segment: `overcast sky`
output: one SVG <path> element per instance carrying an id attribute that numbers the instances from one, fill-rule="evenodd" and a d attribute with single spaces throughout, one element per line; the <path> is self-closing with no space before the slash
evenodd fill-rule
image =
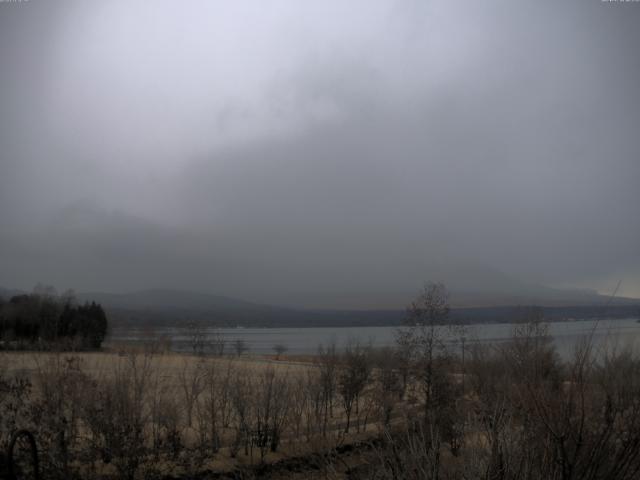
<path id="1" fill-rule="evenodd" d="M 27 289 L 39 281 L 63 288 L 120 292 L 151 287 L 183 288 L 277 303 L 307 295 L 312 305 L 337 306 L 336 296 L 413 292 L 423 280 L 450 280 L 470 290 L 486 271 L 527 282 L 556 286 L 591 287 L 607 293 L 622 279 L 621 293 L 640 297 L 640 4 L 594 0 L 542 1 L 487 0 L 323 1 L 34 0 L 0 3 L 0 285 Z"/>

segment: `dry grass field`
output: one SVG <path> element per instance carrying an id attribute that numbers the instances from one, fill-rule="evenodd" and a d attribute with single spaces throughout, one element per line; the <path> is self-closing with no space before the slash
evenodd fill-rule
<path id="1" fill-rule="evenodd" d="M 7 389 L 15 398 L 3 398 L 5 406 L 18 402 L 23 406 L 13 410 L 12 425 L 34 430 L 46 462 L 43 466 L 51 472 L 60 471 L 86 477 L 161 477 L 165 475 L 189 476 L 202 471 L 232 472 L 249 466 L 274 464 L 287 459 L 303 457 L 344 444 L 368 438 L 373 430 L 374 403 L 362 400 L 357 414 L 351 416 L 350 433 L 345 432 L 346 417 L 337 397 L 335 378 L 330 379 L 331 400 L 319 385 L 322 368 L 316 363 L 256 356 L 211 357 L 171 353 L 149 353 L 139 349 L 124 348 L 109 352 L 50 353 L 46 352 L 0 352 L 0 374 L 8 383 L 15 381 L 27 386 L 22 389 Z M 57 444 L 62 435 L 67 443 L 62 453 Z M 90 463 L 83 460 L 92 456 Z"/>
<path id="2" fill-rule="evenodd" d="M 640 471 L 640 360 L 630 349 L 595 354 L 587 339 L 571 361 L 561 361 L 543 324 L 532 322 L 517 328 L 511 341 L 495 345 L 474 344 L 462 358 L 446 349 L 431 326 L 417 326 L 392 349 L 375 350 L 365 345 L 349 344 L 341 351 L 330 347 L 311 357 L 210 356 L 167 353 L 155 348 L 122 346 L 101 352 L 5 352 L 0 354 L 0 446 L 4 451 L 13 432 L 23 428 L 35 434 L 44 478 L 61 479 L 321 478 L 326 479 L 491 479 L 514 480 L 635 479 Z"/>
<path id="3" fill-rule="evenodd" d="M 140 349 L 113 349 L 113 351 L 91 352 L 58 353 L 22 351 L 0 352 L 0 367 L 5 374 L 32 376 L 51 365 L 61 362 L 70 362 L 92 377 L 97 379 L 112 375 L 130 362 L 131 358 L 142 359 L 150 363 L 149 368 L 156 372 L 168 383 L 177 387 L 178 380 L 186 368 L 189 372 L 197 367 L 230 368 L 255 376 L 268 369 L 276 369 L 287 375 L 299 376 L 307 372 L 309 367 L 313 367 L 310 356 L 306 366 L 300 360 L 291 361 L 284 357 L 280 361 L 268 356 L 241 356 L 209 357 L 171 352 L 159 354 L 146 354 Z"/>

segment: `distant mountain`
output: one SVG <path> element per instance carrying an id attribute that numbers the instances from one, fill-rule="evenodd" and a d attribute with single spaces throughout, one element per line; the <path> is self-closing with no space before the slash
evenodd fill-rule
<path id="1" fill-rule="evenodd" d="M 572 306 L 580 305 L 585 306 L 603 305 L 609 302 L 609 296 L 601 295 L 596 292 L 587 290 L 541 289 L 531 289 L 515 292 L 487 291 L 461 290 L 446 284 L 450 294 L 451 307 L 462 308 L 511 306 L 515 305 Z M 419 287 L 411 292 L 360 292 L 318 293 L 310 292 L 298 293 L 276 298 L 276 302 L 281 304 L 285 303 L 293 308 L 322 310 L 324 305 L 332 305 L 334 310 L 391 310 L 402 309 L 412 301 L 419 291 Z M 615 296 L 610 302 L 619 305 L 640 303 L 640 300 Z"/>
<path id="2" fill-rule="evenodd" d="M 260 304 L 211 294 L 164 289 L 155 289 L 123 294 L 95 292 L 78 294 L 79 301 L 97 301 L 105 307 L 115 325 L 183 325 L 192 321 L 229 327 L 241 326 L 266 327 L 354 326 L 377 325 L 399 325 L 404 317 L 404 309 L 362 309 L 358 310 L 293 308 Z M 503 297 L 514 303 L 495 304 L 480 304 L 481 300 L 474 300 L 474 306 L 454 306 L 451 316 L 454 320 L 475 323 L 507 322 L 517 320 L 520 305 L 540 305 L 545 307 L 545 315 L 551 320 L 570 318 L 590 318 L 603 316 L 626 317 L 637 315 L 640 310 L 640 301 L 631 299 L 618 299 L 606 308 L 609 298 L 589 291 L 571 291 L 573 304 L 568 301 L 563 290 L 545 289 L 544 301 L 536 301 L 531 297 Z M 488 301 L 486 295 L 481 301 Z"/>
<path id="3" fill-rule="evenodd" d="M 0 298 L 7 300 L 16 295 L 22 294 L 26 292 L 14 289 L 10 289 L 2 287 L 0 287 Z"/>
<path id="4" fill-rule="evenodd" d="M 427 264 L 419 266 L 412 272 L 409 280 L 390 277 L 389 284 L 403 286 L 394 290 L 385 288 L 353 290 L 343 290 L 332 292 L 320 292 L 314 291 L 291 293 L 284 297 L 277 297 L 270 299 L 273 303 L 300 308 L 312 308 L 321 309 L 328 304 L 337 309 L 357 310 L 368 309 L 401 309 L 411 302 L 418 293 L 423 281 L 431 281 L 442 282 L 450 292 L 450 302 L 453 307 L 491 307 L 521 305 L 562 306 L 587 306 L 602 305 L 610 301 L 609 296 L 599 294 L 596 290 L 584 289 L 554 288 L 532 282 L 526 282 L 508 275 L 498 270 L 475 263 L 445 262 L 438 264 Z M 639 299 L 632 299 L 616 296 L 610 303 L 623 305 L 640 303 Z"/>
<path id="5" fill-rule="evenodd" d="M 166 289 L 151 289 L 128 293 L 83 292 L 76 295 L 80 302 L 96 301 L 105 307 L 113 326 L 131 326 L 155 325 L 178 326 L 193 322 L 230 327 L 242 326 L 263 327 L 360 326 L 399 325 L 404 317 L 404 307 L 380 308 L 375 302 L 371 302 L 371 307 L 358 309 L 340 308 L 325 309 L 296 306 L 285 307 L 251 302 L 212 294 Z M 545 315 L 550 321 L 569 318 L 618 317 L 637 316 L 640 312 L 640 300 L 623 298 L 612 299 L 589 290 L 556 289 L 520 283 L 506 292 L 496 291 L 495 281 L 492 288 L 485 287 L 474 291 L 464 291 L 452 288 L 452 319 L 472 323 L 508 322 L 516 320 L 519 314 L 519 305 L 537 305 L 545 307 Z M 394 305 L 407 305 L 413 296 L 399 293 L 394 300 Z M 6 299 L 23 292 L 0 287 L 0 296 Z M 363 294 L 361 301 L 366 302 L 367 298 L 380 300 L 380 296 Z M 394 294 L 388 294 L 387 301 Z"/>
<path id="6" fill-rule="evenodd" d="M 77 295 L 79 301 L 95 301 L 112 308 L 135 309 L 153 309 L 162 308 L 177 309 L 200 310 L 205 311 L 218 309 L 233 310 L 259 310 L 267 308 L 274 308 L 232 298 L 210 294 L 168 289 L 150 289 L 136 292 L 119 294 L 98 292 L 84 292 Z"/>
<path id="7" fill-rule="evenodd" d="M 212 294 L 166 289 L 151 289 L 136 292 L 119 294 L 98 292 L 86 292 L 77 295 L 79 301 L 96 301 L 105 307 L 114 324 L 146 324 L 183 325 L 190 322 L 213 324 L 227 327 L 244 326 L 273 326 L 294 323 L 303 316 L 300 311 L 276 306 L 264 305 Z M 309 315 L 314 316 L 310 311 Z"/>

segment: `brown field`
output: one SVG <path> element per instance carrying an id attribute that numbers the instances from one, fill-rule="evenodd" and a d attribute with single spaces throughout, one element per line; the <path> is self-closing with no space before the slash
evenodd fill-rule
<path id="1" fill-rule="evenodd" d="M 368 410 L 360 410 L 352 421 L 351 433 L 345 434 L 345 416 L 334 398 L 324 428 L 317 412 L 322 406 L 317 402 L 314 415 L 306 392 L 319 370 L 317 364 L 296 359 L 254 356 L 211 357 L 171 353 L 149 353 L 137 348 L 128 347 L 108 352 L 54 353 L 42 352 L 0 352 L 0 372 L 4 378 L 23 379 L 30 383 L 29 394 L 19 398 L 45 406 L 55 397 L 54 411 L 63 402 L 66 416 L 75 419 L 68 436 L 79 458 L 86 447 L 95 442 L 96 432 L 80 417 L 92 415 L 82 405 L 96 400 L 89 390 L 101 388 L 122 397 L 106 403 L 119 403 L 113 412 L 120 422 L 141 423 L 143 432 L 139 439 L 124 437 L 119 440 L 141 442 L 156 453 L 138 459 L 135 471 L 145 476 L 180 475 L 187 477 L 197 471 L 232 472 L 248 466 L 276 464 L 271 476 L 277 476 L 277 468 L 288 468 L 288 460 L 300 466 L 300 460 L 316 451 L 366 439 L 373 435 L 372 402 L 361 402 Z M 117 478 L 126 472 L 127 464 L 118 468 L 115 461 L 95 458 L 90 465 L 68 462 L 83 476 L 101 475 Z M 261 427 L 260 422 L 271 422 L 279 432 L 278 449 L 260 443 L 260 434 L 271 435 L 270 428 Z M 39 445 L 45 455 L 56 456 L 55 445 L 47 445 L 39 439 Z M 50 437 L 59 428 L 54 418 L 44 418 L 52 421 L 43 437 Z M 36 431 L 41 430 L 23 417 L 15 422 Z M 217 422 L 215 448 L 211 448 L 212 424 Z M 260 403 L 272 403 L 272 412 L 260 412 Z M 239 420 L 237 410 L 247 409 L 247 419 Z M 100 410 L 94 416 L 107 414 Z"/>
<path id="2" fill-rule="evenodd" d="M 115 347 L 110 351 L 90 353 L 0 352 L 0 448 L 5 449 L 14 430 L 27 429 L 37 438 L 43 478 L 166 479 L 216 478 L 433 479 L 505 479 L 636 479 L 640 468 L 640 358 L 629 351 L 600 352 L 596 357 L 587 341 L 570 362 L 561 362 L 545 329 L 535 322 L 519 327 L 510 343 L 471 346 L 465 357 L 457 357 L 440 345 L 429 327 L 416 327 L 409 341 L 381 351 L 353 343 L 340 352 L 330 348 L 311 357 L 210 356 L 163 353 L 156 348 Z"/>
<path id="3" fill-rule="evenodd" d="M 195 355 L 175 353 L 168 353 L 145 355 L 141 349 L 129 349 L 121 351 L 114 351 L 92 352 L 57 353 L 39 352 L 0 352 L 0 367 L 4 372 L 14 375 L 34 375 L 47 366 L 57 362 L 75 361 L 83 372 L 95 378 L 101 378 L 112 374 L 129 362 L 133 355 L 144 359 L 150 363 L 150 368 L 161 376 L 169 385 L 174 384 L 177 388 L 177 381 L 185 367 L 190 370 L 201 364 L 222 368 L 229 367 L 240 370 L 247 374 L 256 375 L 268 368 L 273 368 L 287 375 L 301 375 L 314 365 L 310 361 L 306 366 L 298 360 L 292 361 L 283 356 L 279 361 L 269 356 L 243 356 L 207 357 Z"/>

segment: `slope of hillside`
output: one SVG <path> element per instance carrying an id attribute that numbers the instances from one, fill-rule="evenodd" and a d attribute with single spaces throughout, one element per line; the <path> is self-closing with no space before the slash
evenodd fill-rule
<path id="1" fill-rule="evenodd" d="M 369 308 L 307 308 L 300 306 L 278 306 L 263 304 L 212 294 L 166 289 L 150 289 L 127 293 L 84 292 L 77 295 L 79 302 L 95 301 L 103 305 L 108 312 L 112 325 L 130 326 L 153 325 L 178 326 L 193 322 L 231 327 L 241 326 L 254 327 L 368 326 L 383 325 L 399 325 L 404 317 L 404 307 L 413 297 L 407 294 L 397 296 L 392 303 L 394 308 L 380 308 L 375 300 L 381 297 L 375 294 L 363 295 L 361 302 Z M 636 316 L 640 310 L 640 300 L 624 298 L 611 298 L 586 290 L 569 290 L 530 286 L 522 283 L 508 292 L 494 291 L 495 285 L 482 291 L 466 292 L 452 289 L 451 298 L 452 309 L 451 318 L 456 321 L 472 323 L 485 323 L 517 321 L 519 305 L 537 305 L 545 307 L 545 316 L 550 320 L 560 320 L 569 318 L 624 317 Z M 0 287 L 0 297 L 7 299 L 16 294 L 25 292 Z"/>
<path id="2" fill-rule="evenodd" d="M 151 289 L 121 294 L 98 292 L 85 292 L 78 294 L 78 300 L 83 301 L 95 301 L 113 308 L 135 309 L 164 308 L 198 310 L 225 309 L 234 310 L 261 310 L 267 308 L 274 308 L 228 297 L 203 293 L 165 289 Z"/>

